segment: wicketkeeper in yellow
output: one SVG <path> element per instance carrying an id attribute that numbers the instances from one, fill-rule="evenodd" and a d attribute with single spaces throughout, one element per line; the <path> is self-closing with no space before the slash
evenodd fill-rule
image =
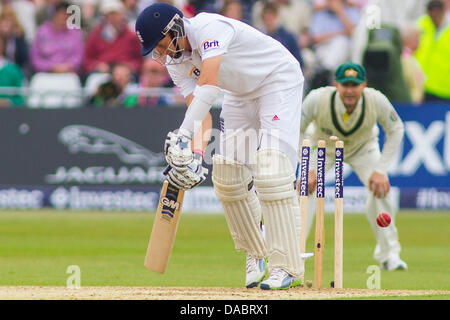
<path id="1" fill-rule="evenodd" d="M 312 142 L 311 159 L 317 159 L 317 140 L 326 140 L 327 144 L 326 171 L 330 170 L 333 166 L 334 160 L 334 151 L 333 144 L 328 137 L 336 136 L 344 142 L 344 160 L 354 171 L 360 180 L 369 190 L 366 201 L 366 215 L 376 239 L 377 243 L 375 248 L 374 257 L 380 264 L 383 269 L 392 270 L 402 270 L 407 269 L 407 264 L 399 258 L 401 248 L 395 223 L 395 215 L 393 201 L 389 192 L 390 186 L 387 171 L 400 146 L 404 133 L 404 124 L 385 95 L 375 89 L 366 87 L 366 76 L 364 67 L 354 63 L 348 62 L 339 66 L 335 72 L 335 81 L 334 86 L 323 87 L 310 92 L 305 99 L 302 107 L 301 130 L 301 140 L 308 137 Z M 309 182 L 308 213 L 307 235 L 310 229 L 315 212 L 315 188 L 316 184 L 315 161 L 310 161 Z M 380 228 L 376 222 L 377 215 L 381 212 L 388 212 L 392 218 L 390 226 L 386 228 Z M 381 152 L 378 139 L 379 131 L 377 123 L 379 123 L 387 135 Z"/>

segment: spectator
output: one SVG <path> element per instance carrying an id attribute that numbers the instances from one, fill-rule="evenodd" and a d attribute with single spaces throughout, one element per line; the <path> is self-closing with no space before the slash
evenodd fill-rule
<path id="1" fill-rule="evenodd" d="M 368 0 L 366 5 L 361 11 L 362 15 L 354 33 L 352 44 L 351 56 L 351 60 L 358 63 L 362 63 L 363 54 L 368 42 L 368 29 L 376 29 L 381 27 L 381 25 L 389 25 L 400 29 L 407 22 L 416 20 L 425 13 L 426 7 L 426 3 L 430 0 L 403 0 L 399 1 L 385 0 Z M 355 4 L 357 0 L 348 0 Z M 358 2 L 363 2 L 365 1 L 358 0 Z"/>
<path id="2" fill-rule="evenodd" d="M 132 93 L 135 86 L 132 82 L 132 73 L 130 69 L 127 65 L 118 63 L 112 67 L 112 76 L 111 80 L 100 85 L 96 93 L 91 100 L 91 104 L 96 107 L 117 107 L 132 108 L 137 105 L 137 95 L 133 94 Z"/>
<path id="3" fill-rule="evenodd" d="M 137 5 L 139 1 L 137 0 L 121 0 L 124 5 L 124 15 L 129 27 L 129 29 L 134 30 L 136 20 L 140 12 L 139 13 L 138 7 Z"/>
<path id="4" fill-rule="evenodd" d="M 450 33 L 450 24 L 445 21 L 446 12 L 443 2 L 439 0 L 432 0 L 428 3 L 427 10 L 427 14 L 421 17 L 418 21 L 421 31 L 421 35 L 418 49 L 416 50 L 415 55 L 426 75 L 425 88 L 425 101 L 450 101 Z"/>
<path id="5" fill-rule="evenodd" d="M 190 0 L 190 3 L 194 6 L 195 12 L 195 14 L 202 12 L 216 13 L 220 12 L 221 6 L 222 5 L 218 2 L 220 1 L 202 0 Z M 175 5 L 177 5 L 169 2 L 171 1 L 168 2 L 171 4 Z M 159 2 L 163 2 L 165 1 L 161 1 Z"/>
<path id="6" fill-rule="evenodd" d="M 23 68 L 28 60 L 28 45 L 25 39 L 23 29 L 14 11 L 6 7 L 1 11 L 0 16 L 0 35 L 5 41 L 5 56 L 9 61 L 14 63 Z"/>
<path id="7" fill-rule="evenodd" d="M 444 0 L 444 4 L 446 13 L 445 19 L 445 23 L 450 23 L 450 0 Z"/>
<path id="8" fill-rule="evenodd" d="M 154 89 L 171 87 L 172 83 L 166 68 L 158 62 L 150 58 L 149 58 L 144 61 L 141 72 L 139 84 L 142 94 L 140 94 L 138 102 L 139 106 L 151 107 L 160 106 L 166 106 L 176 104 L 184 104 L 185 102 L 183 96 L 179 93 L 177 88 L 173 88 L 174 93 L 169 95 L 162 95 L 157 92 L 155 93 L 145 89 Z"/>
<path id="9" fill-rule="evenodd" d="M 6 46 L 6 39 L 0 35 L 0 87 L 14 88 L 18 88 L 22 87 L 24 77 L 20 68 L 16 64 L 9 62 L 4 54 Z M 15 107 L 24 105 L 24 101 L 23 97 L 19 94 L 0 94 L 0 107 Z"/>
<path id="10" fill-rule="evenodd" d="M 143 11 L 146 7 L 154 3 L 157 0 L 139 0 L 138 5 L 137 4 L 138 10 L 139 12 Z M 188 0 L 185 1 L 188 2 Z M 189 1 L 190 3 L 190 0 Z"/>
<path id="11" fill-rule="evenodd" d="M 294 34 L 298 38 L 309 29 L 311 20 L 311 9 L 310 0 L 275 0 L 271 1 L 263 0 L 259 0 L 253 5 L 252 12 L 252 25 L 256 28 L 262 30 L 264 26 L 262 19 L 262 10 L 266 2 L 275 2 L 278 6 L 278 11 L 281 25 L 286 28 L 286 30 Z"/>
<path id="12" fill-rule="evenodd" d="M 221 14 L 227 17 L 242 21 L 243 17 L 242 8 L 241 2 L 238 0 L 225 0 L 222 9 Z"/>
<path id="13" fill-rule="evenodd" d="M 356 7 L 360 9 L 361 10 L 365 8 L 368 5 L 369 1 L 370 0 L 347 0 L 347 2 L 348 4 Z"/>
<path id="14" fill-rule="evenodd" d="M 378 28 L 370 29 L 368 33 L 368 41 L 363 54 L 363 60 L 362 64 L 365 68 L 367 73 L 367 85 L 380 91 L 387 96 L 390 101 L 399 102 L 412 103 L 411 95 L 404 77 L 401 58 L 403 47 L 401 35 L 397 27 L 390 25 L 382 25 Z"/>
<path id="15" fill-rule="evenodd" d="M 0 12 L 6 8 L 10 9 L 14 11 L 24 31 L 25 39 L 29 45 L 32 41 L 36 32 L 36 24 L 35 17 L 37 8 L 35 4 L 31 1 L 25 0 L 0 0 Z"/>
<path id="16" fill-rule="evenodd" d="M 66 1 L 55 6 L 54 14 L 51 20 L 46 22 L 39 28 L 31 48 L 31 60 L 33 68 L 37 72 L 52 72 L 56 73 L 79 72 L 82 64 L 84 51 L 83 36 L 81 30 L 75 29 L 68 29 L 66 23 L 68 18 L 67 9 L 69 5 Z"/>
<path id="17" fill-rule="evenodd" d="M 264 29 L 265 33 L 277 40 L 287 48 L 291 53 L 300 63 L 303 67 L 302 58 L 301 60 L 300 50 L 295 37 L 292 33 L 288 32 L 280 23 L 278 13 L 278 7 L 275 3 L 267 2 L 264 6 L 262 10 L 262 18 L 264 25 Z"/>
<path id="18" fill-rule="evenodd" d="M 45 0 L 38 8 L 36 13 L 35 20 L 38 27 L 42 25 L 48 21 L 51 20 L 54 15 L 55 11 L 57 5 L 65 1 L 63 0 Z"/>
<path id="19" fill-rule="evenodd" d="M 341 64 L 350 59 L 350 38 L 359 18 L 359 10 L 355 7 L 349 6 L 345 0 L 314 0 L 314 12 L 312 17 L 311 32 L 318 60 L 322 63 L 322 67 L 331 73 Z"/>
<path id="20" fill-rule="evenodd" d="M 420 32 L 415 24 L 409 23 L 402 26 L 401 33 L 403 44 L 403 50 L 401 55 L 401 59 L 404 78 L 411 95 L 412 101 L 415 104 L 419 104 L 423 101 L 424 91 L 425 75 L 418 61 L 414 56 L 414 52 L 418 48 Z"/>
<path id="21" fill-rule="evenodd" d="M 218 5 L 222 3 L 222 7 L 219 13 L 223 15 L 234 19 L 239 20 L 248 24 L 251 24 L 252 16 L 252 8 L 254 0 L 220 0 L 222 1 L 217 1 Z"/>
<path id="22" fill-rule="evenodd" d="M 86 44 L 86 57 L 84 65 L 86 73 L 99 72 L 106 73 L 110 71 L 112 64 L 119 63 L 128 65 L 134 74 L 138 74 L 142 63 L 142 58 L 140 54 L 140 43 L 135 33 L 129 29 L 123 13 L 124 8 L 122 3 L 118 0 L 104 0 L 101 4 L 101 12 L 104 19 L 88 36 Z"/>

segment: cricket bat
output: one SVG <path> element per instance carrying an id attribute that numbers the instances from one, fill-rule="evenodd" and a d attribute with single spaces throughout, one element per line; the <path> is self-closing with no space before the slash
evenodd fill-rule
<path id="1" fill-rule="evenodd" d="M 151 270 L 162 274 L 166 271 L 175 239 L 181 212 L 184 194 L 184 190 L 181 190 L 173 186 L 166 180 L 163 184 L 152 230 L 144 263 L 145 267 Z"/>

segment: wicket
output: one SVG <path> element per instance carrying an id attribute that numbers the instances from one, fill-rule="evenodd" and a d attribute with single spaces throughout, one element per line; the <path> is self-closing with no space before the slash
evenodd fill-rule
<path id="1" fill-rule="evenodd" d="M 324 213 L 325 201 L 325 184 L 326 142 L 323 140 L 318 140 L 316 176 L 317 178 L 316 189 L 316 219 L 314 247 L 315 264 L 314 277 L 314 288 L 323 288 L 323 255 L 325 247 Z M 335 174 L 335 237 L 334 242 L 335 246 L 334 251 L 334 288 L 343 288 L 343 165 L 344 143 L 335 137 L 331 137 L 332 141 L 335 142 L 335 162 L 334 166 Z M 306 232 L 308 185 L 308 180 L 311 142 L 305 138 L 302 143 L 302 153 L 300 167 L 300 182 L 299 186 L 301 219 L 302 231 L 300 237 L 300 246 L 302 254 L 306 252 Z"/>

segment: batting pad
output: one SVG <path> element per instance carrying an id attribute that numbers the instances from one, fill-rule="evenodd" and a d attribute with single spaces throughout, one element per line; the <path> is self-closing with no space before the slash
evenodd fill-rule
<path id="1" fill-rule="evenodd" d="M 254 181 L 262 207 L 262 212 L 265 224 L 266 242 L 268 251 L 269 265 L 269 269 L 277 268 L 281 268 L 295 277 L 303 276 L 304 268 L 300 252 L 300 236 L 297 232 L 298 221 L 300 213 L 299 210 L 299 201 L 294 188 L 295 176 L 294 170 L 288 157 L 282 152 L 278 150 L 267 149 L 257 151 L 256 160 L 255 179 Z"/>
<path id="2" fill-rule="evenodd" d="M 236 250 L 244 250 L 255 258 L 265 258 L 267 253 L 265 243 L 261 231 L 259 227 L 261 219 L 261 207 L 253 186 L 251 173 L 246 166 L 238 162 L 219 155 L 214 155 L 213 160 L 212 180 L 214 185 L 215 192 L 223 207 L 226 220 L 232 237 L 234 241 Z"/>

